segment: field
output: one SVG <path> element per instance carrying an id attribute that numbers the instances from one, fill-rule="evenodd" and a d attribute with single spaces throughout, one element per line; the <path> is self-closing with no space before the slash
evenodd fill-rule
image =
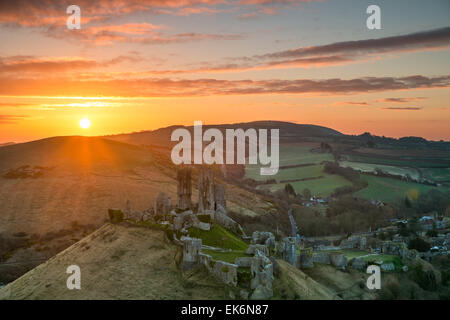
<path id="1" fill-rule="evenodd" d="M 341 166 L 350 167 L 365 172 L 374 172 L 376 167 L 390 174 L 406 176 L 407 174 L 414 179 L 425 179 L 441 183 L 450 183 L 450 161 L 447 153 L 434 153 L 432 151 L 427 155 L 421 150 L 414 153 L 413 150 L 385 150 L 381 149 L 368 151 L 367 149 L 363 151 L 369 153 L 356 153 L 352 152 L 341 157 Z"/>
<path id="2" fill-rule="evenodd" d="M 400 198 L 404 198 L 408 193 L 413 192 L 419 192 L 417 193 L 427 192 L 432 189 L 435 189 L 436 187 L 410 182 L 389 178 L 372 176 L 370 175 L 361 174 L 362 179 L 368 182 L 369 186 L 358 192 L 356 194 L 364 198 L 369 199 L 374 199 L 386 202 L 394 201 Z M 450 188 L 444 187 L 440 187 L 439 190 L 446 191 L 450 191 Z"/>
<path id="3" fill-rule="evenodd" d="M 261 176 L 259 173 L 259 166 L 252 165 L 246 166 L 246 177 L 259 181 L 269 179 L 275 179 L 277 183 L 260 186 L 260 188 L 267 188 L 273 191 L 283 188 L 289 182 L 299 194 L 306 188 L 310 190 L 312 195 L 321 196 L 328 196 L 338 187 L 352 184 L 342 177 L 337 175 L 331 175 L 323 172 L 323 161 L 333 161 L 333 156 L 329 153 L 324 153 L 312 152 L 311 149 L 319 147 L 319 144 L 290 144 L 280 146 L 280 169 L 276 175 L 272 176 Z"/>
<path id="4" fill-rule="evenodd" d="M 446 184 L 450 182 L 450 169 L 446 153 L 432 153 L 428 154 L 422 150 L 369 149 L 361 148 L 343 155 L 339 165 L 346 167 L 350 167 L 362 173 L 361 178 L 368 182 L 369 186 L 355 194 L 367 199 L 374 199 L 386 202 L 390 202 L 404 197 L 410 192 L 425 192 L 437 187 L 390 178 L 372 176 L 364 173 L 373 173 L 377 168 L 389 174 L 420 180 L 425 179 L 445 185 L 438 188 L 443 191 L 450 191 Z M 339 187 L 352 185 L 352 183 L 341 176 L 328 174 L 323 171 L 323 161 L 334 161 L 332 153 L 321 153 L 316 151 L 320 147 L 319 143 L 295 143 L 280 145 L 280 168 L 277 174 L 273 176 L 260 176 L 259 166 L 249 164 L 246 168 L 246 177 L 259 181 L 275 179 L 276 183 L 265 184 L 257 187 L 261 189 L 267 189 L 273 192 L 283 188 L 289 182 L 298 194 L 306 188 L 310 190 L 312 195 L 325 197 L 329 196 Z"/>
<path id="5" fill-rule="evenodd" d="M 340 165 L 343 167 L 349 167 L 361 172 L 366 172 L 373 173 L 377 168 L 382 170 L 384 172 L 394 175 L 405 176 L 409 175 L 412 179 L 420 179 L 422 173 L 416 168 L 408 167 L 404 167 L 389 165 L 384 165 L 371 163 L 367 163 L 347 161 L 340 161 Z"/>
<path id="6" fill-rule="evenodd" d="M 330 196 L 336 188 L 341 187 L 347 185 L 351 185 L 351 182 L 340 176 L 336 175 L 329 175 L 324 173 L 324 177 L 319 179 L 309 180 L 305 181 L 291 182 L 290 184 L 293 186 L 297 193 L 300 193 L 306 188 L 310 190 L 312 195 L 324 197 Z M 285 187 L 285 183 L 280 184 L 272 185 L 269 186 L 271 192 Z"/>

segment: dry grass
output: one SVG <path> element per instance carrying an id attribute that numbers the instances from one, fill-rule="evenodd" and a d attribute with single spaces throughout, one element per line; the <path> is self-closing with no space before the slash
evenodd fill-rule
<path id="1" fill-rule="evenodd" d="M 226 299 L 228 292 L 225 287 L 214 280 L 202 269 L 183 274 L 179 270 L 175 263 L 175 256 L 179 255 L 181 248 L 169 242 L 165 236 L 164 232 L 144 228 L 106 224 L 95 232 L 24 275 L 0 290 L 0 299 Z M 81 268 L 81 290 L 68 290 L 66 286 L 67 277 L 66 268 L 74 264 Z"/>

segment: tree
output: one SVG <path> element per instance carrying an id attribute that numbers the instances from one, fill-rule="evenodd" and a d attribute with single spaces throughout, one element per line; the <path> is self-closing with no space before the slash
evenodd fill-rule
<path id="1" fill-rule="evenodd" d="M 289 182 L 288 184 L 286 184 L 284 189 L 285 193 L 289 195 L 293 195 L 295 198 L 296 194 L 296 193 L 293 187 Z"/>
<path id="2" fill-rule="evenodd" d="M 429 243 L 424 240 L 420 238 L 416 238 L 409 241 L 408 248 L 411 249 L 415 249 L 420 252 L 425 252 L 429 251 L 430 247 L 431 247 Z"/>

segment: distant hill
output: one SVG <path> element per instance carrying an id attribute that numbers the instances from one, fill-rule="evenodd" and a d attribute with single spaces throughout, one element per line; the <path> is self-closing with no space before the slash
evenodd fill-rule
<path id="1" fill-rule="evenodd" d="M 23 143 L 13 144 L 0 148 L 0 170 L 24 165 L 43 166 L 61 166 L 75 168 L 88 168 L 93 165 L 96 166 L 111 166 L 125 168 L 151 161 L 151 155 L 148 150 L 144 150 L 135 146 L 97 137 L 67 136 L 69 137 L 54 137 Z"/>
<path id="2" fill-rule="evenodd" d="M 342 136 L 342 133 L 332 129 L 320 126 L 304 124 L 297 124 L 288 122 L 276 121 L 257 121 L 253 122 L 229 124 L 207 125 L 203 125 L 203 131 L 204 131 L 210 128 L 216 128 L 220 130 L 241 128 L 245 130 L 250 128 L 259 129 L 280 129 L 280 141 L 290 141 L 307 137 L 337 137 Z M 185 128 L 192 132 L 193 132 L 193 126 L 169 126 L 171 127 L 162 128 L 155 130 L 105 136 L 105 138 L 137 145 L 149 145 L 169 148 L 172 143 L 170 139 L 171 133 L 178 128 Z"/>
<path id="3" fill-rule="evenodd" d="M 14 142 L 7 142 L 6 143 L 2 143 L 1 142 L 0 147 L 3 147 L 15 144 Z"/>

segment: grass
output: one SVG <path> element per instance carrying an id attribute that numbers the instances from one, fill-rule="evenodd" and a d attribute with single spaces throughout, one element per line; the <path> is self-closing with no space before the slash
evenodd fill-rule
<path id="1" fill-rule="evenodd" d="M 307 164 L 314 164 L 318 165 L 324 161 L 333 161 L 333 156 L 329 153 L 316 153 L 310 151 L 312 146 L 281 145 L 280 148 L 280 167 L 283 166 Z M 317 167 L 311 169 L 310 166 L 306 167 L 287 169 L 280 169 L 277 175 L 273 176 L 260 176 L 260 165 L 246 165 L 246 177 L 256 180 L 265 180 L 272 177 L 278 181 L 285 180 L 286 175 L 290 179 L 293 172 L 298 174 L 300 178 L 313 176 L 308 170 L 317 170 Z M 295 174 L 292 179 L 299 178 Z M 283 171 L 291 171 L 287 173 Z M 301 176 L 303 172 L 305 175 Z"/>
<path id="2" fill-rule="evenodd" d="M 343 167 L 349 167 L 359 171 L 366 172 L 375 172 L 375 169 L 378 168 L 390 174 L 404 176 L 408 175 L 415 179 L 419 179 L 420 177 L 419 171 L 417 169 L 409 167 L 404 167 L 385 165 L 369 163 L 354 162 L 348 161 L 341 161 L 340 164 Z"/>
<path id="3" fill-rule="evenodd" d="M 247 255 L 244 250 L 235 250 L 228 252 L 219 252 L 212 250 L 202 250 L 202 252 L 209 255 L 215 260 L 219 260 L 231 263 L 234 263 L 236 258 L 241 257 L 247 257 L 245 256 L 251 257 L 251 255 Z"/>
<path id="4" fill-rule="evenodd" d="M 439 182 L 450 182 L 450 168 L 422 168 L 421 170 L 424 176 L 429 179 Z"/>
<path id="5" fill-rule="evenodd" d="M 311 180 L 292 182 L 290 183 L 294 188 L 297 193 L 301 193 L 306 187 L 310 190 L 312 195 L 325 197 L 331 195 L 336 188 L 347 185 L 353 185 L 349 181 L 342 177 L 337 175 L 330 175 L 324 173 L 322 178 Z M 285 184 L 284 183 L 280 184 L 266 186 L 272 191 L 284 188 Z"/>
<path id="6" fill-rule="evenodd" d="M 375 199 L 386 202 L 391 202 L 396 200 L 400 198 L 404 198 L 408 193 L 413 192 L 417 192 L 422 193 L 438 187 L 429 186 L 417 183 L 409 182 L 404 181 L 395 179 L 361 174 L 361 178 L 369 183 L 369 186 L 355 193 L 363 198 L 370 199 Z M 442 187 L 437 188 L 443 191 L 449 191 L 450 188 Z"/>
<path id="7" fill-rule="evenodd" d="M 209 231 L 202 230 L 194 227 L 188 229 L 190 237 L 201 238 L 202 240 L 202 244 L 205 245 L 240 251 L 244 251 L 248 248 L 248 244 L 232 232 L 218 225 L 214 225 Z"/>
<path id="8" fill-rule="evenodd" d="M 443 166 L 442 164 L 434 160 L 442 160 L 442 158 L 433 158 L 429 159 L 421 157 L 397 158 L 398 159 L 389 158 L 375 157 L 356 155 L 346 155 L 347 159 L 350 161 L 386 165 L 405 167 L 413 167 L 436 168 L 442 168 Z"/>

